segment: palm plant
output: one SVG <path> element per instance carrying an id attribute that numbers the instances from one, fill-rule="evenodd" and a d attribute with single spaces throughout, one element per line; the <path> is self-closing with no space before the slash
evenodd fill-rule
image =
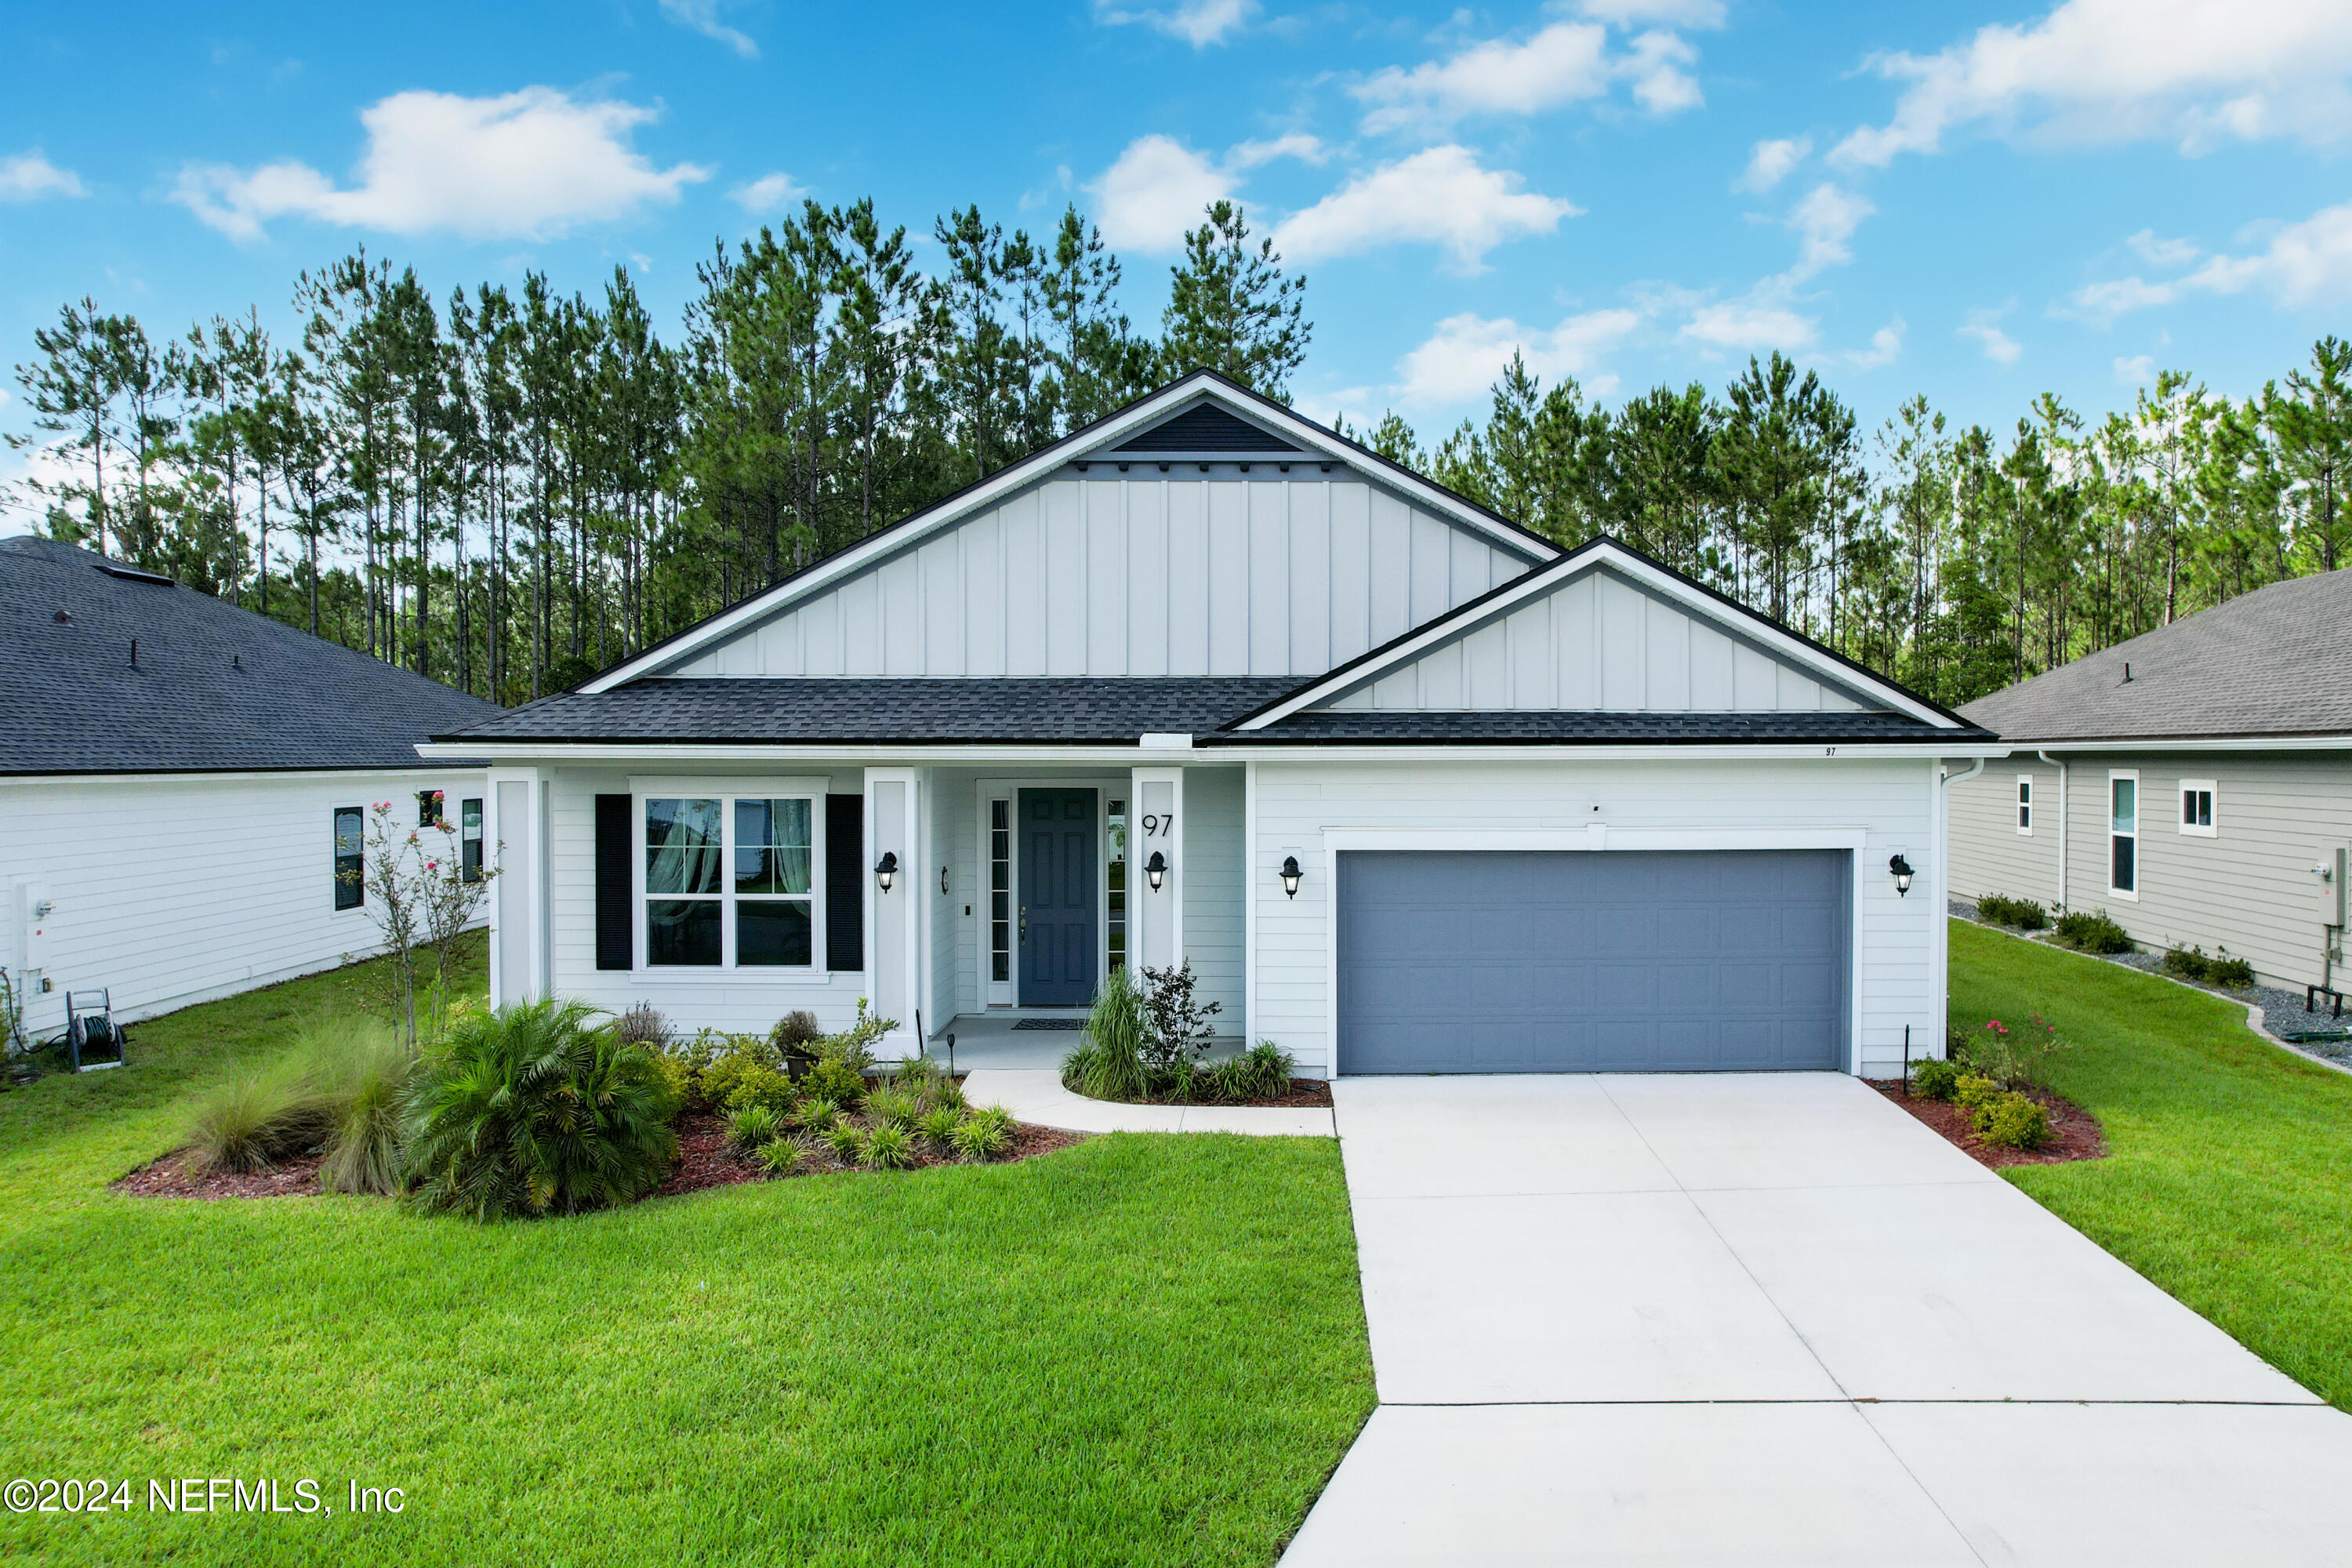
<path id="1" fill-rule="evenodd" d="M 461 1016 L 425 1062 L 404 1102 L 407 1174 L 421 1206 L 488 1219 L 577 1212 L 635 1199 L 664 1179 L 676 1153 L 675 1139 L 665 1121 L 670 1097 L 652 1055 L 642 1047 L 625 1043 L 584 1003 L 550 999 Z"/>

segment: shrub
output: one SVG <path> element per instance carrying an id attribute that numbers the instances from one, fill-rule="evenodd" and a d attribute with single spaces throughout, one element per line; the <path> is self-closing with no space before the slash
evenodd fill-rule
<path id="1" fill-rule="evenodd" d="M 331 1191 L 394 1195 L 401 1190 L 401 1105 L 418 1059 L 391 1030 L 364 1020 L 343 1020 L 306 1030 L 301 1051 L 329 1118 L 320 1172 L 321 1185 Z"/>
<path id="2" fill-rule="evenodd" d="M 1149 1076 L 1149 1090 L 1152 1100 L 1173 1104 L 1191 1104 L 1213 1086 L 1208 1073 L 1187 1058 L 1168 1067 L 1153 1069 Z"/>
<path id="3" fill-rule="evenodd" d="M 952 1149 L 954 1134 L 964 1120 L 963 1113 L 959 1108 L 940 1106 L 923 1113 L 916 1122 L 916 1130 L 934 1147 L 943 1151 Z"/>
<path id="4" fill-rule="evenodd" d="M 618 1016 L 615 1026 L 618 1037 L 625 1043 L 642 1045 L 664 1052 L 670 1043 L 671 1034 L 664 1016 L 647 1003 L 640 1002 Z"/>
<path id="5" fill-rule="evenodd" d="M 1222 1010 L 1221 1003 L 1200 1004 L 1196 998 L 1197 979 L 1188 959 L 1176 968 L 1143 970 L 1142 1002 L 1148 1027 L 1141 1049 L 1147 1068 L 1159 1073 L 1171 1072 L 1180 1063 L 1189 1067 L 1198 1063 L 1210 1047 L 1213 1037 L 1211 1018 Z"/>
<path id="6" fill-rule="evenodd" d="M 665 1179 L 677 1150 L 665 1119 L 668 1093 L 651 1052 L 591 1023 L 596 1015 L 585 1004 L 551 999 L 461 1016 L 423 1065 L 404 1102 L 405 1177 L 416 1184 L 415 1199 L 423 1208 L 464 1213 L 480 1220 L 586 1210 L 635 1199 Z"/>
<path id="7" fill-rule="evenodd" d="M 943 1077 L 930 1093 L 930 1102 L 936 1108 L 952 1109 L 960 1113 L 968 1108 L 968 1100 L 963 1088 L 951 1079 Z"/>
<path id="8" fill-rule="evenodd" d="M 968 1159 L 980 1160 L 993 1158 L 1008 1151 L 1013 1142 L 1014 1124 L 1009 1112 L 1000 1105 L 973 1110 L 954 1131 L 951 1141 L 957 1152 Z"/>
<path id="9" fill-rule="evenodd" d="M 800 1145 L 786 1137 L 773 1137 L 758 1146 L 756 1161 L 769 1175 L 780 1177 L 792 1175 L 797 1172 L 806 1156 Z"/>
<path id="10" fill-rule="evenodd" d="M 2163 973 L 2173 977 L 2201 983 L 2209 978 L 2211 963 L 2200 947 L 2180 948 L 2176 946 L 2166 951 L 2160 960 L 2159 966 Z"/>
<path id="11" fill-rule="evenodd" d="M 754 1107 L 764 1108 L 781 1119 L 796 1098 L 796 1088 L 787 1075 L 774 1066 L 741 1056 L 730 1056 L 701 1077 L 702 1089 L 707 1097 L 720 1109 L 730 1111 Z"/>
<path id="12" fill-rule="evenodd" d="M 835 1062 L 861 1077 L 874 1064 L 873 1047 L 898 1026 L 897 1022 L 869 1012 L 865 997 L 858 1000 L 856 1021 L 850 1029 L 816 1039 L 810 1047 L 822 1062 Z"/>
<path id="13" fill-rule="evenodd" d="M 863 1152 L 864 1135 L 855 1124 L 845 1118 L 835 1121 L 823 1131 L 823 1139 L 835 1155 L 845 1163 L 856 1163 Z"/>
<path id="14" fill-rule="evenodd" d="M 888 1123 L 875 1125 L 866 1135 L 858 1151 L 857 1163 L 868 1170 L 905 1169 L 912 1164 L 915 1155 L 914 1137 L 905 1127 Z"/>
<path id="15" fill-rule="evenodd" d="M 2012 1028 L 1999 1019 L 1989 1020 L 1979 1031 L 1957 1037 L 1955 1054 L 1969 1069 L 2004 1087 L 2049 1088 L 2048 1070 L 2052 1058 L 2072 1047 L 2045 1019 L 2035 1014 L 2030 1024 Z"/>
<path id="16" fill-rule="evenodd" d="M 765 1105 L 754 1103 L 743 1106 L 730 1112 L 726 1119 L 726 1134 L 730 1145 L 739 1152 L 747 1152 L 757 1149 L 777 1138 L 782 1130 L 782 1121 L 778 1112 Z"/>
<path id="17" fill-rule="evenodd" d="M 1129 968 L 1115 969 L 1097 989 L 1079 1047 L 1064 1060 L 1061 1080 L 1073 1092 L 1101 1100 L 1140 1100 L 1147 1088 L 1144 1057 L 1149 1027 L 1143 998 Z"/>
<path id="18" fill-rule="evenodd" d="M 867 1084 L 862 1074 L 839 1060 L 823 1059 L 809 1070 L 802 1085 L 803 1092 L 811 1097 L 829 1100 L 845 1108 L 854 1107 L 862 1102 L 867 1091 Z"/>
<path id="19" fill-rule="evenodd" d="M 1959 1065 L 1952 1060 L 1931 1058 L 1912 1063 L 1910 1089 L 1916 1096 L 1932 1100 L 1946 1101 L 1953 1098 L 1961 1072 Z"/>
<path id="20" fill-rule="evenodd" d="M 793 1114 L 802 1127 L 813 1133 L 823 1134 L 841 1119 L 842 1111 L 837 1102 L 824 1096 L 813 1096 L 799 1102 Z"/>
<path id="21" fill-rule="evenodd" d="M 940 1089 L 950 1083 L 944 1069 L 936 1059 L 926 1054 L 903 1059 L 889 1073 L 889 1081 L 895 1089 L 920 1101 L 936 1101 Z"/>
<path id="22" fill-rule="evenodd" d="M 780 1054 L 813 1055 L 812 1047 L 824 1037 L 814 1014 L 802 1008 L 787 1013 L 773 1027 L 768 1037 L 770 1046 Z"/>
<path id="23" fill-rule="evenodd" d="M 237 1076 L 207 1096 L 200 1104 L 189 1130 L 193 1166 L 199 1171 L 250 1171 L 268 1168 L 278 1160 L 309 1152 L 329 1134 L 333 1123 L 333 1106 L 311 1078 L 307 1063 L 291 1056 L 268 1067 Z"/>
<path id="24" fill-rule="evenodd" d="M 654 1060 L 670 1100 L 672 1116 L 684 1110 L 698 1109 L 706 1103 L 699 1079 L 694 1068 L 682 1057 L 665 1053 L 656 1055 Z"/>
<path id="25" fill-rule="evenodd" d="M 1287 1093 L 1297 1068 L 1296 1059 L 1269 1040 L 1261 1040 L 1246 1051 L 1223 1063 L 1223 1077 L 1219 1086 L 1224 1092 L 1223 1098 L 1233 1100 L 1274 1099 Z"/>
<path id="26" fill-rule="evenodd" d="M 2217 949 L 2217 956 L 2210 963 L 2206 978 L 2210 984 L 2227 990 L 2242 990 L 2252 987 L 2257 980 L 2250 961 L 2226 955 L 2226 948 Z"/>
<path id="27" fill-rule="evenodd" d="M 1971 1120 L 1978 1137 L 1986 1143 L 2000 1147 L 2030 1150 L 2041 1147 L 2048 1139 L 2050 1131 L 2046 1113 L 2041 1105 L 2022 1094 L 2012 1091 L 1997 1096 L 1974 1109 Z"/>
<path id="28" fill-rule="evenodd" d="M 2045 929 L 2050 922 L 2043 906 L 2035 901 L 1990 893 L 1978 900 L 1977 906 L 1980 917 L 1989 921 L 2020 930 L 2035 931 Z"/>
<path id="29" fill-rule="evenodd" d="M 2120 926 L 2104 911 L 2070 911 L 2058 917 L 2053 929 L 2054 939 L 2065 946 L 2094 953 L 2113 955 L 2134 952 L 2133 942 Z"/>
<path id="30" fill-rule="evenodd" d="M 920 1106 L 914 1097 L 896 1089 L 887 1089 L 869 1094 L 864 1109 L 874 1125 L 889 1125 L 904 1128 L 910 1127 L 919 1113 Z"/>
<path id="31" fill-rule="evenodd" d="M 1961 1107 L 1971 1110 L 1999 1097 L 2003 1091 L 2000 1084 L 1979 1074 L 1963 1071 L 1955 1079 L 1952 1098 Z"/>

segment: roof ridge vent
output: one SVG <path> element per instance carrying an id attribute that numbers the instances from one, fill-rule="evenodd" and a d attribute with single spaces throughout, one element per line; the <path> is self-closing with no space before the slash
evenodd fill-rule
<path id="1" fill-rule="evenodd" d="M 101 558 L 95 563 L 98 569 L 108 574 L 121 579 L 169 586 L 177 586 L 176 580 L 169 576 L 147 571 Z"/>

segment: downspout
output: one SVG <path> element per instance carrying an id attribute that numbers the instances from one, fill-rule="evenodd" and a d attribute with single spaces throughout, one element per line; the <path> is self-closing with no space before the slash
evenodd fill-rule
<path id="1" fill-rule="evenodd" d="M 2053 758 L 2046 750 L 2038 750 L 2036 755 L 2042 761 L 2053 766 L 2058 772 L 2058 806 L 2057 827 L 2059 837 L 2057 858 L 2057 892 L 2053 910 L 2063 911 L 2067 906 L 2068 878 L 2066 822 L 2068 795 L 2068 765 L 2063 760 Z"/>

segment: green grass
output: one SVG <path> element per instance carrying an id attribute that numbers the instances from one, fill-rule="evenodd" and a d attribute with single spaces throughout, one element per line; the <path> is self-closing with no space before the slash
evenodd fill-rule
<path id="1" fill-rule="evenodd" d="M 105 1184 L 177 1142 L 191 1101 L 236 1063 L 280 1047 L 299 1019 L 359 995 L 350 971 L 193 1009 L 133 1028 L 131 1068 L 0 1095 L 0 1295 L 11 1325 L 0 1371 L 0 1477 L 131 1477 L 137 1504 L 129 1517 L 0 1516 L 0 1554 L 57 1562 L 404 1563 L 1269 1563 L 1374 1405 L 1340 1161 L 1329 1141 L 1113 1136 L 1024 1164 L 750 1184 L 579 1218 L 483 1228 L 354 1197 L 194 1203 L 116 1197 Z M 317 1479 L 334 1516 L 148 1513 L 146 1479 L 172 1477 Z M 341 1504 L 348 1479 L 405 1489 L 404 1515 L 352 1517 Z"/>
<path id="2" fill-rule="evenodd" d="M 2241 1005 L 2126 968 L 1953 921 L 1951 927 L 1951 1023 L 1961 1029 L 2041 1014 L 2076 1046 L 2055 1059 L 2053 1087 L 2101 1119 L 2112 1152 L 2105 1161 L 2011 1168 L 2003 1173 L 2055 1213 L 2271 1363 L 2340 1408 L 2352 1410 L 2352 1079 L 2255 1036 Z"/>

